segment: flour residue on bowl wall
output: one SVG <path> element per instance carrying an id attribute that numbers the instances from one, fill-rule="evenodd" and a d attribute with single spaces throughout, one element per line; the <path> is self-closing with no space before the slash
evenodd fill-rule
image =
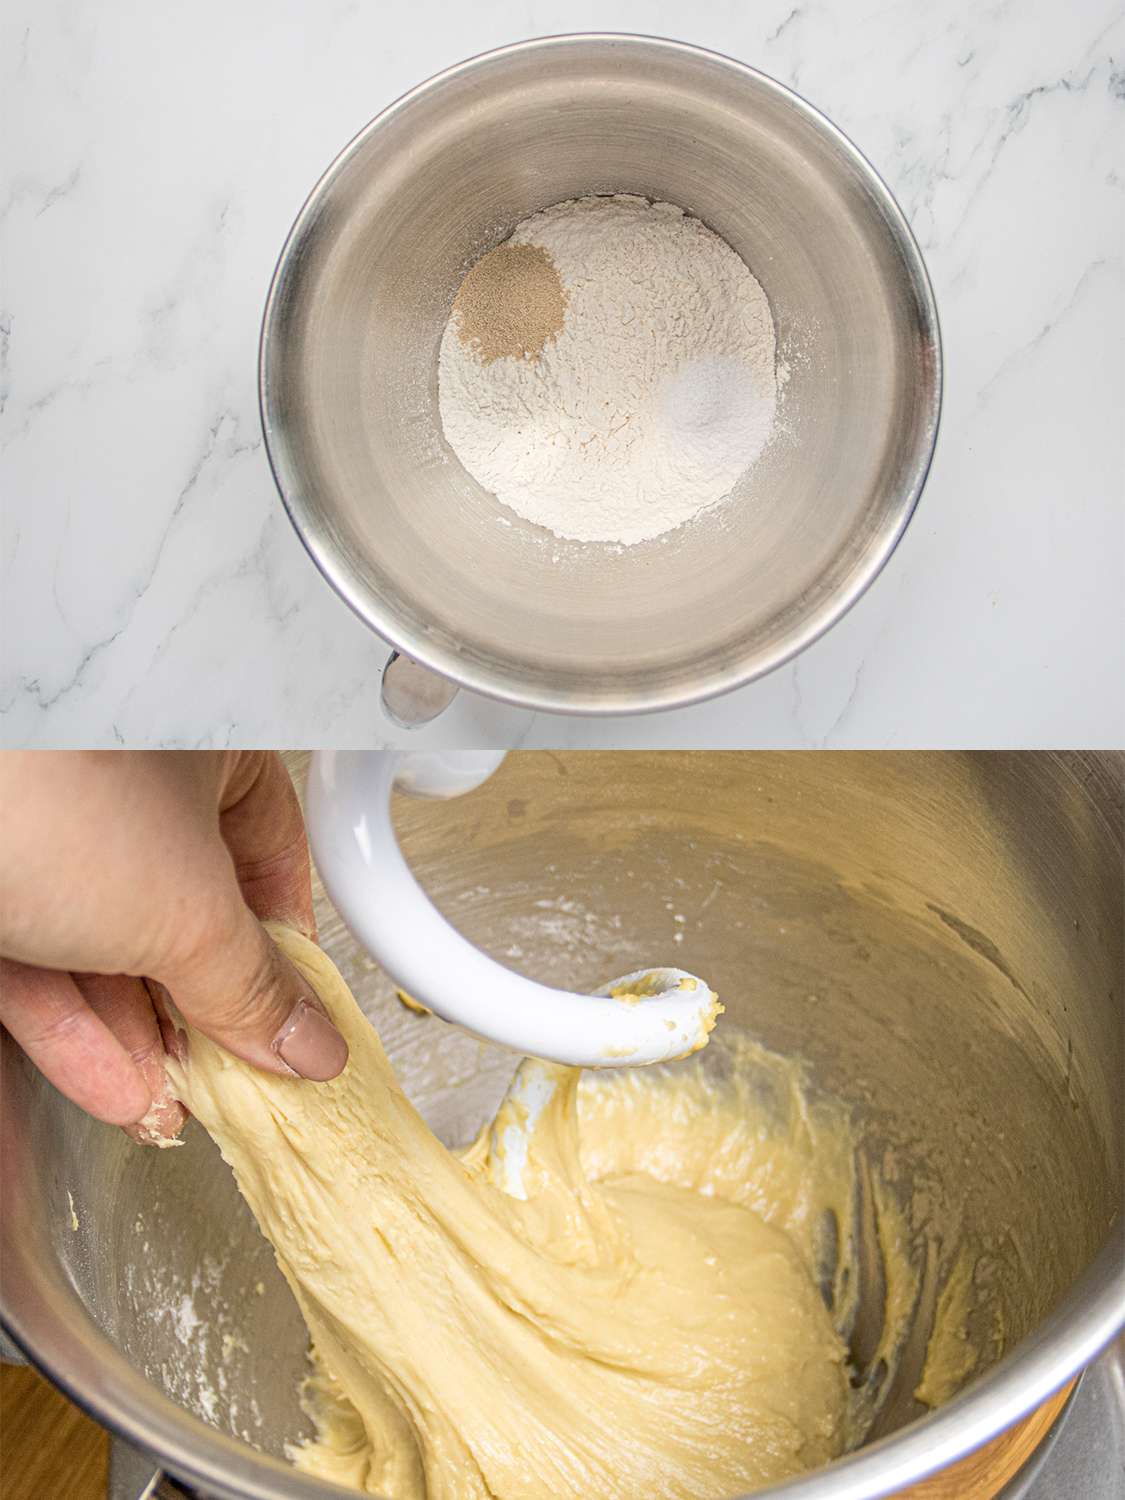
<path id="1" fill-rule="evenodd" d="M 767 296 L 745 263 L 725 241 L 681 208 L 631 195 L 589 196 L 555 205 L 519 223 L 508 240 L 476 263 L 462 282 L 442 340 L 439 361 L 439 407 L 445 437 L 467 471 L 512 511 L 564 539 L 626 546 L 663 536 L 729 497 L 768 444 L 774 431 L 778 388 L 775 330 Z"/>

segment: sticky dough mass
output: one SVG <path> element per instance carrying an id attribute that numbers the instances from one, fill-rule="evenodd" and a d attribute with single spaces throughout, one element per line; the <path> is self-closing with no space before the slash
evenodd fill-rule
<path id="1" fill-rule="evenodd" d="M 271 934 L 316 990 L 350 1045 L 345 1074 L 329 1084 L 314 1085 L 258 1072 L 192 1031 L 187 1066 L 169 1063 L 175 1089 L 221 1147 L 296 1297 L 311 1335 L 316 1372 L 311 1385 L 319 1436 L 293 1455 L 301 1469 L 395 1500 L 633 1500 L 639 1495 L 714 1500 L 820 1465 L 846 1446 L 848 1400 L 843 1348 L 799 1246 L 785 1231 L 725 1193 L 722 1130 L 676 1110 L 675 1084 L 601 1075 L 579 1110 L 577 1070 L 571 1071 L 531 1136 L 527 1202 L 507 1196 L 490 1183 L 489 1133 L 459 1156 L 440 1144 L 401 1090 L 374 1030 L 325 953 L 292 930 L 271 926 Z"/>

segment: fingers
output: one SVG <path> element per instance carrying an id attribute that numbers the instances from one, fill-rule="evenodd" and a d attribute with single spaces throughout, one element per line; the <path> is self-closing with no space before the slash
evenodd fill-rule
<path id="1" fill-rule="evenodd" d="M 92 1111 L 115 1122 L 144 1117 L 157 1082 L 155 1044 L 145 1008 L 126 1003 L 137 992 L 83 978 L 91 1003 L 63 972 L 146 975 L 166 986 L 187 1020 L 237 1055 L 268 1070 L 324 1081 L 343 1068 L 348 1049 L 307 985 L 271 945 L 256 916 L 274 916 L 313 934 L 309 858 L 297 796 L 278 756 L 261 754 L 122 753 L 118 755 L 42 757 L 17 765 L 0 788 L 15 852 L 0 862 L 0 948 L 15 959 L 55 976 L 33 982 L 25 975 L 18 986 L 28 1005 L 6 1005 L 3 1018 L 37 1061 L 50 1058 L 61 1073 L 44 1069 L 71 1097 L 93 1097 Z M 75 1048 L 89 1064 L 87 1077 L 70 1080 L 68 1059 Z M 70 881 L 67 901 L 59 901 L 60 878 Z"/>
<path id="2" fill-rule="evenodd" d="M 323 1082 L 340 1074 L 347 1061 L 347 1043 L 326 1015 L 309 985 L 270 940 L 264 929 L 236 894 L 217 910 L 206 941 L 181 959 L 175 972 L 159 975 L 185 1019 L 217 1043 L 248 1062 L 272 1072 Z"/>
<path id="3" fill-rule="evenodd" d="M 302 814 L 296 792 L 279 754 L 242 751 L 234 761 L 220 807 L 220 830 L 235 866 L 235 872 L 246 903 L 258 918 L 286 921 L 311 938 L 315 938 L 309 853 Z"/>
<path id="4" fill-rule="evenodd" d="M 186 1109 L 172 1095 L 164 1064 L 165 1042 L 150 992 L 141 980 L 123 975 L 76 974 L 73 978 L 81 996 L 113 1035 L 139 1070 L 149 1090 L 151 1102 L 143 1117 L 133 1126 L 126 1127 L 129 1134 L 141 1144 L 156 1144 L 173 1139 L 179 1134 L 187 1117 Z"/>
<path id="5" fill-rule="evenodd" d="M 106 1025 L 88 1005 L 69 973 L 30 967 L 6 959 L 0 961 L 0 1020 L 33 1062 L 62 1093 L 97 1118 L 114 1125 L 131 1125 L 143 1118 L 153 1102 L 150 1088 L 140 1068 Z"/>
<path id="6" fill-rule="evenodd" d="M 183 1016 L 212 1039 L 246 1061 L 275 1072 L 323 1082 L 338 1075 L 347 1061 L 347 1046 L 306 982 L 272 943 L 256 918 L 284 920 L 311 937 L 315 936 L 309 854 L 299 802 L 285 766 L 277 754 L 254 752 L 234 756 L 220 802 L 220 831 L 231 861 L 239 896 L 228 893 L 224 906 L 215 906 L 189 961 L 164 980 Z"/>

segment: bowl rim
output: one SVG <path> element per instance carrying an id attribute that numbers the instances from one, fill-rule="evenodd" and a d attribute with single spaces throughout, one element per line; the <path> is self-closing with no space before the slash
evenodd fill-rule
<path id="1" fill-rule="evenodd" d="M 936 300 L 925 261 L 907 218 L 882 176 L 847 135 L 803 96 L 762 71 L 719 52 L 673 39 L 636 33 L 590 31 L 531 38 L 476 54 L 421 81 L 382 109 L 346 143 L 321 174 L 301 206 L 278 256 L 263 309 L 258 350 L 258 402 L 265 449 L 277 491 L 300 541 L 325 580 L 363 623 L 392 648 L 466 689 L 490 699 L 532 711 L 592 717 L 627 716 L 685 708 L 726 694 L 780 668 L 814 643 L 850 611 L 886 566 L 915 512 L 933 462 L 940 427 L 944 380 L 943 344 Z M 327 191 L 371 136 L 438 87 L 509 58 L 561 51 L 590 43 L 688 58 L 734 74 L 784 100 L 852 162 L 899 248 L 922 322 L 922 341 L 934 369 L 929 405 L 893 520 L 866 547 L 844 583 L 812 612 L 787 628 L 779 641 L 713 669 L 687 686 L 638 691 L 528 685 L 522 688 L 463 658 L 457 649 L 396 623 L 386 602 L 358 584 L 350 567 L 340 559 L 305 498 L 275 410 L 269 372 L 271 349 L 277 339 L 283 294 Z"/>

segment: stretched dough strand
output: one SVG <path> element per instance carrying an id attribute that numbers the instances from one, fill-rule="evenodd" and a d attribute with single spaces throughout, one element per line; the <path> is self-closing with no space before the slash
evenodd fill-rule
<path id="1" fill-rule="evenodd" d="M 634 1170 L 593 1178 L 584 1161 L 615 1156 L 613 1139 L 598 1136 L 598 1111 L 581 1126 L 575 1073 L 544 1114 L 533 1142 L 536 1188 L 524 1203 L 489 1184 L 486 1137 L 461 1158 L 441 1145 L 403 1094 L 376 1034 L 327 956 L 298 932 L 271 925 L 270 934 L 311 983 L 349 1043 L 350 1063 L 338 1080 L 316 1085 L 256 1071 L 191 1030 L 187 1065 L 168 1065 L 178 1094 L 216 1140 L 295 1294 L 311 1334 L 316 1370 L 312 1384 L 321 1436 L 294 1455 L 300 1468 L 397 1500 L 717 1500 L 822 1464 L 843 1449 L 847 1425 L 844 1350 L 797 1246 L 785 1232 L 738 1202 Z M 606 1129 L 620 1132 L 632 1086 L 606 1114 Z"/>

